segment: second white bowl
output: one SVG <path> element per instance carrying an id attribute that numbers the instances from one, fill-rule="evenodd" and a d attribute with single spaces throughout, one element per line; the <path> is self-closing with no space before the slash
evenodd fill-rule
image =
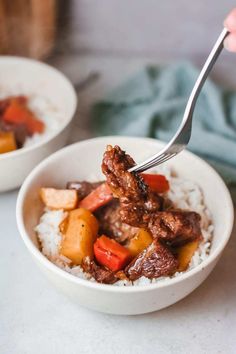
<path id="1" fill-rule="evenodd" d="M 26 94 L 43 97 L 49 101 L 60 113 L 60 121 L 57 129 L 45 138 L 40 139 L 30 146 L 8 153 L 0 154 L 0 192 L 9 190 L 20 186 L 25 178 L 38 163 L 45 158 L 65 145 L 70 129 L 70 124 L 75 113 L 77 104 L 77 99 L 75 91 L 71 83 L 62 73 L 46 64 L 34 60 L 18 57 L 2 56 L 0 59 L 0 87 L 1 93 L 8 92 L 17 92 L 17 94 Z"/>

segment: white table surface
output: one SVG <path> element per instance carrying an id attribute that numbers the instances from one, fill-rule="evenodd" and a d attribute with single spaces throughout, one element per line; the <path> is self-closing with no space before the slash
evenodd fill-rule
<path id="1" fill-rule="evenodd" d="M 36 266 L 24 245 L 17 230 L 15 218 L 15 207 L 17 191 L 0 194 L 0 354 L 47 354 L 120 353 L 124 354 L 163 353 L 190 353 L 194 354 L 209 353 L 236 354 L 236 268 L 235 264 L 236 250 L 235 229 L 228 245 L 221 259 L 215 269 L 206 281 L 195 291 L 185 299 L 166 309 L 150 314 L 138 316 L 114 316 L 97 313 L 75 305 L 63 295 L 57 292 Z M 75 123 L 77 128 L 72 131 L 71 142 L 91 136 L 87 122 L 88 112 L 91 102 L 102 96 L 120 81 L 150 60 L 144 58 L 135 60 L 131 58 L 121 59 L 99 57 L 95 58 L 78 56 L 54 60 L 54 64 L 60 68 L 75 82 L 92 70 L 99 70 L 102 74 L 101 79 L 79 95 L 79 116 Z M 236 58 L 234 63 L 229 62 L 226 57 L 226 66 L 219 64 L 216 76 L 233 86 L 232 69 L 236 75 Z"/>

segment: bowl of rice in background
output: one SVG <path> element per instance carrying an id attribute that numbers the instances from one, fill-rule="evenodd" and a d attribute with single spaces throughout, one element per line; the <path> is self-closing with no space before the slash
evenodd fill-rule
<path id="1" fill-rule="evenodd" d="M 41 134 L 35 134 L 31 137 L 27 138 L 23 147 L 17 150 L 5 153 L 0 155 L 0 192 L 6 191 L 20 186 L 26 177 L 37 164 L 42 160 L 65 145 L 70 129 L 72 119 L 76 111 L 77 103 L 77 99 L 75 91 L 71 83 L 62 73 L 48 65 L 38 61 L 19 57 L 0 56 L 0 99 L 12 96 L 25 95 L 28 99 L 30 108 L 45 125 L 45 131 Z"/>
<path id="2" fill-rule="evenodd" d="M 132 315 L 155 311 L 173 304 L 186 296 L 202 283 L 213 269 L 229 239 L 233 224 L 233 204 L 228 190 L 221 178 L 208 164 L 190 152 L 185 151 L 170 161 L 153 170 L 166 175 L 170 183 L 169 197 L 176 207 L 194 210 L 201 215 L 201 226 L 203 237 L 203 242 L 194 255 L 188 269 L 171 277 L 158 278 L 153 281 L 141 278 L 132 284 L 121 281 L 112 285 L 100 284 L 87 278 L 79 266 L 68 267 L 59 256 L 58 249 L 61 236 L 58 228 L 63 213 L 51 211 L 45 211 L 39 196 L 39 188 L 44 187 L 64 188 L 68 181 L 77 180 L 97 181 L 104 179 L 101 170 L 101 163 L 103 154 L 107 145 L 118 145 L 134 158 L 136 162 L 141 161 L 161 149 L 164 144 L 157 140 L 146 138 L 118 137 L 111 136 L 93 139 L 74 144 L 59 151 L 46 159 L 35 168 L 25 181 L 19 193 L 16 210 L 18 228 L 25 244 L 36 262 L 55 286 L 79 304 L 106 313 Z"/>

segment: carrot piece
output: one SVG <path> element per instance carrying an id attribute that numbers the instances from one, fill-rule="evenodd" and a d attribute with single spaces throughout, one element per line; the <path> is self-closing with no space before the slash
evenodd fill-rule
<path id="1" fill-rule="evenodd" d="M 97 240 L 94 245 L 94 253 L 97 260 L 100 264 L 105 266 L 111 270 L 114 271 L 118 271 L 124 268 L 126 264 L 130 261 L 130 252 L 124 247 L 114 240 L 107 237 L 103 235 L 99 238 Z"/>
<path id="2" fill-rule="evenodd" d="M 87 209 L 93 212 L 94 211 L 98 208 L 106 204 L 107 203 L 112 200 L 113 196 L 111 191 L 107 183 L 103 183 L 98 187 L 94 190 L 79 203 L 79 207 Z"/>
<path id="3" fill-rule="evenodd" d="M 33 113 L 19 100 L 15 98 L 13 98 L 10 102 L 3 115 L 3 119 L 4 121 L 9 123 L 18 125 L 19 124 L 25 124 L 29 133 L 31 134 L 38 133 L 42 133 L 44 130 L 44 123 L 35 117 Z"/>
<path id="4" fill-rule="evenodd" d="M 43 133 L 45 128 L 45 124 L 41 121 L 32 116 L 28 116 L 26 123 L 27 128 L 30 134 L 39 133 Z"/>
<path id="5" fill-rule="evenodd" d="M 17 147 L 14 134 L 13 132 L 0 132 L 0 153 L 5 153 L 16 150 L 17 148 Z"/>
<path id="6" fill-rule="evenodd" d="M 164 175 L 156 174 L 146 174 L 142 173 L 141 175 L 143 178 L 145 183 L 154 191 L 158 193 L 164 193 L 168 191 L 170 187 L 169 188 L 169 183 L 165 176 Z"/>
<path id="7" fill-rule="evenodd" d="M 6 122 L 15 124 L 19 124 L 26 123 L 26 122 L 28 118 L 28 113 L 24 108 L 16 99 L 12 99 L 10 102 L 9 106 L 6 109 L 3 115 L 3 118 Z"/>

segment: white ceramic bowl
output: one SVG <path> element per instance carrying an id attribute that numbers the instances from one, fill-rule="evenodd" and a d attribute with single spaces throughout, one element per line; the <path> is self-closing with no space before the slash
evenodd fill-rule
<path id="1" fill-rule="evenodd" d="M 70 82 L 62 73 L 50 66 L 37 61 L 24 58 L 7 56 L 0 56 L 0 88 L 1 92 L 17 91 L 17 94 L 31 94 L 45 97 L 52 105 L 56 107 L 61 117 L 58 129 L 51 133 L 48 137 L 38 141 L 28 147 L 4 154 L 0 154 L 0 192 L 9 190 L 17 187 L 21 185 L 23 181 L 32 169 L 42 160 L 65 145 L 69 132 L 70 124 L 76 110 L 77 102 L 76 94 L 73 87 Z"/>
<path id="2" fill-rule="evenodd" d="M 224 183 L 217 173 L 206 163 L 191 153 L 185 151 L 171 161 L 171 164 L 179 175 L 197 182 L 203 190 L 206 202 L 213 216 L 215 230 L 210 254 L 208 258 L 195 268 L 175 278 L 144 286 L 126 287 L 121 287 L 99 284 L 78 278 L 62 270 L 49 261 L 39 250 L 34 228 L 37 224 L 43 208 L 38 195 L 39 188 L 45 186 L 64 187 L 67 181 L 74 180 L 83 180 L 92 175 L 97 175 L 98 179 L 102 177 L 100 168 L 102 156 L 107 144 L 118 144 L 135 158 L 137 162 L 162 148 L 163 143 L 148 138 L 104 137 L 85 141 L 69 146 L 54 154 L 38 165 L 25 181 L 19 193 L 16 212 L 18 227 L 24 242 L 34 259 L 55 286 L 75 300 L 76 302 L 89 308 L 108 313 L 117 314 L 141 314 L 161 309 L 175 303 L 190 293 L 204 281 L 216 264 L 230 236 L 233 223 L 233 207 L 230 195 Z"/>

